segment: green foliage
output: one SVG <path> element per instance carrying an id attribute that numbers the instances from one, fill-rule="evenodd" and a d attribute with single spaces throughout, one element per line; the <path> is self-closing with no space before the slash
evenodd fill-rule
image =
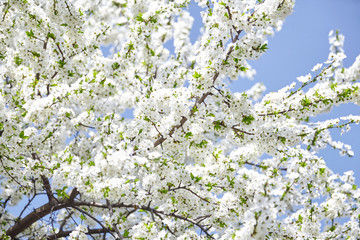
<path id="1" fill-rule="evenodd" d="M 247 125 L 250 125 L 251 124 L 254 119 L 255 121 L 255 118 L 251 115 L 247 115 L 249 116 L 243 116 L 242 121 L 244 123 Z"/>

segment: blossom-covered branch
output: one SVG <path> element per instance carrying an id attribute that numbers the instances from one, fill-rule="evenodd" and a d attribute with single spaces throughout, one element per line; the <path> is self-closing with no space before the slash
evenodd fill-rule
<path id="1" fill-rule="evenodd" d="M 333 173 L 319 154 L 319 150 L 330 146 L 342 154 L 353 155 L 350 145 L 332 139 L 332 129 L 339 129 L 344 133 L 360 122 L 359 116 L 352 115 L 313 123 L 313 117 L 330 110 L 336 105 L 360 102 L 360 57 L 349 67 L 343 67 L 343 37 L 338 31 L 329 34 L 330 49 L 329 58 L 314 66 L 312 72 L 298 78 L 298 82 L 264 95 L 265 85 L 257 84 L 246 92 L 235 92 L 229 88 L 229 80 L 237 80 L 241 77 L 253 78 L 255 73 L 249 62 L 260 58 L 269 48 L 267 38 L 281 28 L 282 23 L 294 8 L 295 0 L 194 0 L 201 7 L 202 31 L 195 42 L 190 40 L 193 18 L 188 8 L 190 0 L 118 0 L 114 1 L 68 0 L 47 1 L 35 0 L 20 1 L 10 0 L 0 6 L 0 74 L 3 80 L 0 84 L 0 101 L 3 107 L 0 111 L 0 239 L 101 239 L 319 239 L 356 238 L 359 234 L 359 191 L 351 171 L 341 175 Z M 21 210 L 14 215 L 13 206 Z"/>

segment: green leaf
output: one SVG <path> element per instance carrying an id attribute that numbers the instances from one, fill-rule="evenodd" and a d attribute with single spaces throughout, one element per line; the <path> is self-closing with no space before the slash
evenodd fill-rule
<path id="1" fill-rule="evenodd" d="M 269 48 L 267 46 L 269 45 L 265 44 L 261 46 L 260 49 L 264 52 Z"/>
<path id="2" fill-rule="evenodd" d="M 303 223 L 303 217 L 299 214 L 298 218 L 298 222 L 301 223 Z"/>
<path id="3" fill-rule="evenodd" d="M 199 182 L 202 178 L 203 177 L 195 176 L 191 173 L 190 172 L 190 176 L 192 180 L 195 180 L 195 182 Z"/>
<path id="4" fill-rule="evenodd" d="M 149 49 L 152 56 L 155 56 L 155 51 L 153 49 Z"/>
<path id="5" fill-rule="evenodd" d="M 58 63 L 60 68 L 63 68 L 66 63 L 65 61 L 61 60 L 56 62 L 57 63 Z"/>
<path id="6" fill-rule="evenodd" d="M 199 79 L 202 75 L 199 73 L 195 71 L 195 73 L 193 75 L 194 78 Z"/>
<path id="7" fill-rule="evenodd" d="M 142 15 L 141 11 L 137 17 L 136 15 L 136 20 L 142 22 L 144 22 L 145 21 L 142 16 Z"/>
<path id="8" fill-rule="evenodd" d="M 286 138 L 281 136 L 280 136 L 277 138 L 281 140 L 280 141 L 284 144 L 286 143 Z"/>
<path id="9" fill-rule="evenodd" d="M 299 162 L 299 165 L 302 167 L 306 167 L 307 165 L 307 163 L 303 161 Z"/>
<path id="10" fill-rule="evenodd" d="M 30 14 L 31 13 L 28 14 L 30 19 L 36 20 L 36 15 Z"/>
<path id="11" fill-rule="evenodd" d="M 169 190 L 163 189 L 162 189 L 157 190 L 161 193 L 166 194 L 168 191 Z"/>
<path id="12" fill-rule="evenodd" d="M 116 62 L 112 64 L 112 68 L 114 71 L 118 69 L 120 66 L 121 65 L 117 62 Z"/>
<path id="13" fill-rule="evenodd" d="M 214 130 L 217 131 L 221 130 L 221 127 L 223 127 L 223 122 L 219 120 L 217 121 L 215 121 L 213 122 L 214 126 Z"/>
<path id="14" fill-rule="evenodd" d="M 33 38 L 35 36 L 32 30 L 32 28 L 30 31 L 26 31 L 26 35 L 30 38 Z"/>
<path id="15" fill-rule="evenodd" d="M 241 66 L 239 67 L 240 71 L 245 72 L 249 69 L 243 66 Z"/>
<path id="16" fill-rule="evenodd" d="M 73 77 L 74 76 L 74 72 L 70 71 L 68 71 L 68 75 L 69 77 Z"/>
<path id="17" fill-rule="evenodd" d="M 108 197 L 109 195 L 110 189 L 108 186 L 102 189 L 104 198 Z"/>
<path id="18" fill-rule="evenodd" d="M 206 140 L 202 140 L 199 144 L 196 144 L 197 147 L 202 148 L 206 147 L 208 143 Z"/>
<path id="19" fill-rule="evenodd" d="M 301 100 L 301 104 L 302 106 L 307 107 L 311 105 L 311 100 L 307 98 L 306 94 L 305 97 L 305 98 Z"/>
<path id="20" fill-rule="evenodd" d="M 322 175 L 324 174 L 326 169 L 324 168 L 319 168 L 318 172 L 321 176 Z"/>
<path id="21" fill-rule="evenodd" d="M 14 59 L 16 65 L 18 66 L 22 64 L 23 60 L 24 59 L 19 58 L 21 57 L 15 56 Z"/>
<path id="22" fill-rule="evenodd" d="M 68 199 L 69 197 L 67 193 L 66 194 L 66 189 L 69 187 L 65 186 L 61 189 L 56 189 L 57 194 L 60 199 L 66 199 L 66 198 Z"/>
<path id="23" fill-rule="evenodd" d="M 30 136 L 25 136 L 24 133 L 24 131 L 21 131 L 19 135 L 20 138 L 24 139 L 28 139 L 29 137 Z"/>
<path id="24" fill-rule="evenodd" d="M 185 134 L 185 138 L 188 139 L 193 136 L 192 132 L 188 132 Z"/>
<path id="25" fill-rule="evenodd" d="M 54 40 L 56 39 L 55 35 L 52 33 L 48 33 L 47 36 L 47 38 L 50 38 Z"/>
<path id="26" fill-rule="evenodd" d="M 32 53 L 34 57 L 40 57 L 40 53 L 33 51 L 30 52 Z"/>
<path id="27" fill-rule="evenodd" d="M 235 177 L 231 178 L 227 175 L 228 176 L 226 176 L 229 183 L 231 187 L 234 187 L 235 182 L 234 181 Z"/>
<path id="28" fill-rule="evenodd" d="M 242 122 L 246 124 L 246 125 L 250 125 L 255 118 L 251 115 L 247 116 L 243 116 Z"/>

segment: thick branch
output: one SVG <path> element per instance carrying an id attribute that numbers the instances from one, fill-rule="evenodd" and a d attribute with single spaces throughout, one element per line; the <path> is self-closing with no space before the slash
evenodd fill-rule
<path id="1" fill-rule="evenodd" d="M 6 234 L 12 238 L 15 238 L 19 234 L 29 227 L 34 223 L 52 212 L 68 207 L 70 207 L 78 193 L 79 193 L 76 188 L 72 189 L 69 195 L 71 196 L 67 199 L 60 201 L 55 198 L 52 194 L 49 181 L 45 176 L 41 176 L 42 178 L 43 184 L 49 200 L 49 202 L 36 209 L 30 213 L 22 219 L 15 223 L 16 224 L 7 230 Z"/>
<path id="2" fill-rule="evenodd" d="M 53 201 L 55 199 L 52 193 L 51 187 L 49 182 L 48 178 L 43 175 L 41 175 L 41 178 L 43 182 L 43 187 L 47 195 L 49 202 L 49 203 Z"/>
<path id="3" fill-rule="evenodd" d="M 6 231 L 6 234 L 12 238 L 12 239 L 29 227 L 34 223 L 52 212 L 55 211 L 62 209 L 69 206 L 67 203 L 57 203 L 56 201 L 52 201 L 47 203 L 36 209 L 32 212 L 16 223 L 16 224 Z"/>

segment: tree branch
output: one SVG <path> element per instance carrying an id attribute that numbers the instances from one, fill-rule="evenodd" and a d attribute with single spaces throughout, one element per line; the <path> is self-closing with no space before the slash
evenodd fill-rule
<path id="1" fill-rule="evenodd" d="M 53 211 L 56 211 L 64 208 L 69 206 L 68 204 L 64 203 L 57 203 L 54 201 L 45 204 L 36 209 L 20 220 L 13 226 L 9 229 L 5 233 L 12 238 L 12 239 L 22 232 L 34 223 L 47 215 Z"/>
<path id="2" fill-rule="evenodd" d="M 196 111 L 197 106 L 204 102 L 206 98 L 210 95 L 212 95 L 211 91 L 204 93 L 195 103 L 191 109 L 189 115 L 190 117 L 194 115 Z M 178 128 L 182 127 L 187 120 L 188 119 L 184 116 L 183 115 L 181 121 L 180 119 L 180 124 L 177 125 L 173 127 L 172 128 L 169 133 L 170 137 Z M 163 143 L 166 139 L 162 135 L 158 140 L 154 142 L 154 147 L 156 147 Z M 232 43 L 234 43 L 238 40 L 240 35 L 242 31 L 240 29 L 239 31 L 234 28 L 237 33 L 235 37 L 234 39 L 233 37 Z M 227 53 L 225 60 L 225 62 L 227 61 L 235 47 L 231 46 Z M 215 75 L 213 77 L 213 85 L 214 85 L 216 80 L 219 76 L 220 75 L 219 71 L 215 71 Z"/>
<path id="3" fill-rule="evenodd" d="M 211 202 L 207 199 L 200 196 L 196 193 L 190 189 L 185 186 L 184 186 L 179 187 L 181 186 L 174 188 L 171 189 L 170 187 L 168 191 L 174 191 L 174 192 L 179 189 L 183 189 L 188 191 L 200 199 L 208 203 L 209 203 Z"/>
<path id="4" fill-rule="evenodd" d="M 12 238 L 15 238 L 19 234 L 29 227 L 34 223 L 52 212 L 65 208 L 70 207 L 74 207 L 70 205 L 73 203 L 74 199 L 77 195 L 79 193 L 76 188 L 72 189 L 70 193 L 69 192 L 70 197 L 61 201 L 55 198 L 52 193 L 49 181 L 46 177 L 42 175 L 41 177 L 42 179 L 44 188 L 48 197 L 49 202 L 45 204 L 34 210 L 22 219 L 18 221 L 10 228 L 5 233 Z"/>
<path id="5" fill-rule="evenodd" d="M 16 183 L 21 187 L 23 187 L 22 184 L 17 181 L 8 171 L 6 165 L 5 167 L 2 160 L 2 156 L 0 154 L 0 161 L 3 168 L 8 176 Z"/>
<path id="6" fill-rule="evenodd" d="M 69 236 L 73 231 L 74 230 L 69 230 L 71 231 L 60 231 L 57 233 L 52 235 L 46 236 L 46 239 L 48 240 L 52 240 L 61 238 Z M 89 235 L 94 234 L 98 234 L 107 233 L 112 230 L 110 230 L 105 228 L 101 228 L 97 229 L 87 229 L 89 230 L 85 233 Z"/>
<path id="7" fill-rule="evenodd" d="M 71 207 L 82 213 L 83 214 L 87 215 L 89 217 L 102 227 L 103 229 L 107 229 L 110 234 L 116 239 L 117 239 L 113 233 L 112 234 L 111 230 L 106 227 L 102 224 L 100 220 L 99 220 L 95 217 L 93 216 L 89 213 L 77 207 L 73 206 Z"/>
<path id="8" fill-rule="evenodd" d="M 49 202 L 49 203 L 54 201 L 55 199 L 52 193 L 51 187 L 49 182 L 48 178 L 43 175 L 41 175 L 41 178 L 43 183 L 43 187 L 47 195 Z"/>

